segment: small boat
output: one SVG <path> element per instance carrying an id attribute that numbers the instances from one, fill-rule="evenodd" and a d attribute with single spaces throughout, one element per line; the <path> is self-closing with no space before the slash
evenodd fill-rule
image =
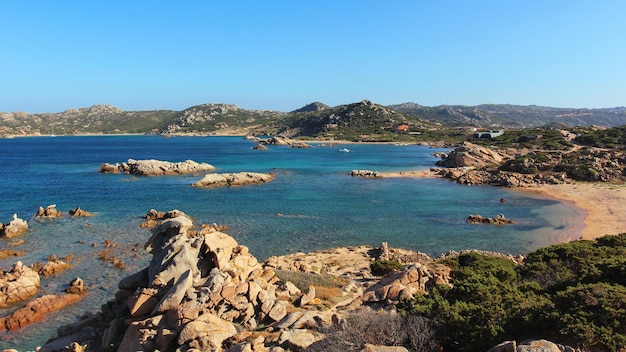
<path id="1" fill-rule="evenodd" d="M 346 148 L 342 148 L 344 149 L 340 149 L 339 152 L 347 152 L 345 153 L 350 152 L 350 150 Z"/>

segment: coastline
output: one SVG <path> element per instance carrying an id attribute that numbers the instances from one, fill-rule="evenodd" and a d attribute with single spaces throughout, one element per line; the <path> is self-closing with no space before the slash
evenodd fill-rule
<path id="1" fill-rule="evenodd" d="M 568 225 L 568 229 L 562 238 L 568 240 L 575 239 L 592 240 L 607 235 L 615 235 L 626 232 L 626 185 L 622 185 L 598 183 L 573 183 L 569 184 L 545 184 L 530 188 L 513 188 L 513 190 L 534 194 L 567 203 L 581 210 L 580 214 L 570 219 L 563 219 L 564 223 Z M 381 172 L 382 177 L 433 178 L 442 178 L 439 174 L 430 170 L 412 170 L 397 172 Z"/>
<path id="2" fill-rule="evenodd" d="M 575 206 L 584 211 L 582 219 L 576 219 L 583 224 L 581 231 L 581 238 L 585 240 L 592 240 L 607 235 L 614 235 L 626 232 L 626 191 L 626 186 L 622 185 L 593 183 L 575 183 L 571 184 L 541 185 L 534 188 L 519 189 L 526 192 L 532 192 L 553 199 L 570 202 Z"/>

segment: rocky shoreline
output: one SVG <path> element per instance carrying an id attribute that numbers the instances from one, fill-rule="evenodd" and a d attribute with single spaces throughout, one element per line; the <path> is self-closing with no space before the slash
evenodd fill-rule
<path id="1" fill-rule="evenodd" d="M 152 235 L 143 248 L 153 256 L 147 267 L 121 280 L 113 299 L 102 306 L 102 311 L 84 315 L 77 323 L 58 328 L 59 334 L 41 347 L 40 351 L 274 351 L 302 351 L 323 342 L 326 330 L 340 328 L 352 314 L 395 314 L 398 303 L 417 294 L 425 294 L 436 284 L 451 285 L 450 268 L 440 263 L 441 259 L 455 257 L 463 253 L 451 252 L 435 260 L 424 253 L 389 247 L 383 242 L 380 247 L 365 246 L 341 247 L 313 252 L 270 257 L 262 264 L 242 245 L 224 232 L 224 228 L 217 225 L 194 224 L 191 217 L 177 210 L 162 213 L 152 209 L 146 216 Z M 6 329 L 18 328 L 79 299 L 85 294 L 82 280 L 69 285 L 67 293 L 39 298 L 0 321 Z M 400 268 L 376 275 L 371 265 L 376 262 L 393 262 L 401 264 Z M 517 264 L 523 263 L 524 257 L 496 253 L 480 252 L 485 255 L 505 257 Z M 368 350 L 387 351 L 384 346 L 367 345 Z M 18 271 L 31 270 L 18 264 Z M 399 346 L 393 351 L 407 351 Z"/>

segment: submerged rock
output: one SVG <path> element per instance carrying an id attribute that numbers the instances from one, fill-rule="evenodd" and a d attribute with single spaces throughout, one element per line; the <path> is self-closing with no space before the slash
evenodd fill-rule
<path id="1" fill-rule="evenodd" d="M 12 313 L 0 319 L 0 330 L 5 330 L 14 331 L 41 320 L 47 317 L 50 313 L 58 310 L 68 305 L 75 303 L 83 297 L 82 295 L 72 294 L 62 294 L 60 295 L 45 295 L 30 302 L 23 307 L 18 309 Z"/>

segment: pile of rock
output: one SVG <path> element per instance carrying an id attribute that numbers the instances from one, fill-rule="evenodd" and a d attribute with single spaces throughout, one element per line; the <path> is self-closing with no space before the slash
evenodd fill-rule
<path id="1" fill-rule="evenodd" d="M 5 224 L 0 224 L 0 237 L 5 238 L 11 238 L 19 236 L 27 233 L 28 229 L 28 223 L 24 220 L 17 217 L 17 214 L 13 214 L 13 217 L 11 221 Z"/>
<path id="2" fill-rule="evenodd" d="M 512 224 L 516 222 L 511 219 L 506 218 L 504 214 L 499 214 L 494 218 L 488 217 L 486 218 L 480 215 L 470 215 L 466 218 L 466 222 L 473 224 L 493 224 L 497 225 Z"/>
<path id="3" fill-rule="evenodd" d="M 120 163 L 113 164 L 105 163 L 101 165 L 98 171 L 102 173 L 123 173 L 135 175 L 150 176 L 184 174 L 190 174 L 202 172 L 210 172 L 216 169 L 214 166 L 206 163 L 198 163 L 192 160 L 187 160 L 183 162 L 174 163 L 166 161 L 161 161 L 152 159 L 144 160 L 139 160 L 129 159 L 126 163 L 118 164 Z"/>
<path id="4" fill-rule="evenodd" d="M 382 178 L 382 174 L 381 173 L 377 171 L 367 170 L 358 170 L 356 169 L 351 171 L 351 176 L 355 177 L 374 178 Z"/>
<path id="5" fill-rule="evenodd" d="M 557 173 L 551 172 L 532 174 L 524 174 L 496 169 L 497 168 L 480 170 L 460 168 L 443 169 L 439 168 L 431 168 L 432 172 L 440 176 L 457 182 L 466 185 L 489 185 L 505 187 L 532 187 L 541 184 L 561 184 L 569 181 L 565 173 Z"/>
<path id="6" fill-rule="evenodd" d="M 272 181 L 275 177 L 274 174 L 270 174 L 251 172 L 240 172 L 237 173 L 208 174 L 198 181 L 192 184 L 191 187 L 214 187 L 237 186 L 260 184 Z"/>
<path id="7" fill-rule="evenodd" d="M 413 292 L 421 292 L 436 282 L 446 282 L 445 273 L 416 264 L 382 279 L 369 276 L 370 280 L 356 280 L 359 276 L 337 267 L 336 273 L 344 278 L 346 285 L 340 292 L 342 302 L 324 310 L 312 284 L 305 291 L 276 275 L 277 270 L 285 270 L 286 262 L 275 256 L 263 265 L 233 238 L 211 226 L 194 226 L 192 220 L 180 211 L 177 216 L 158 221 L 145 247 L 152 256 L 148 267 L 122 280 L 114 300 L 104 306 L 102 314 L 86 316 L 84 321 L 62 329 L 64 336 L 42 347 L 44 351 L 61 350 L 73 341 L 93 349 L 116 346 L 117 350 L 170 351 L 251 351 L 255 350 L 270 351 L 301 350 L 323 338 L 322 330 L 334 324 L 340 324 L 346 312 L 366 304 L 390 306 Z M 337 266 L 351 267 L 358 261 L 359 270 L 365 272 L 372 259 L 371 254 L 380 252 L 365 246 L 329 251 L 326 262 L 337 261 Z"/>

